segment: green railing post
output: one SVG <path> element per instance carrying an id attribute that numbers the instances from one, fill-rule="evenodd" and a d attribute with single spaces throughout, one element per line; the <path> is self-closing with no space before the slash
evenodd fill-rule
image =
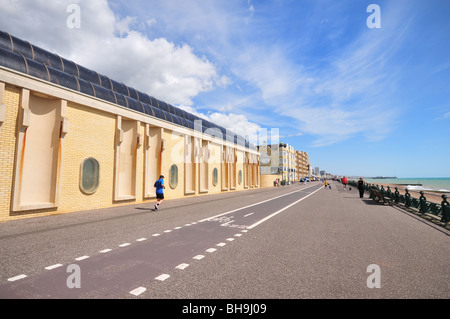
<path id="1" fill-rule="evenodd" d="M 387 197 L 391 198 L 392 200 L 393 195 L 392 197 L 393 194 L 390 188 L 390 186 L 387 186 L 387 192 L 386 193 Z"/>
<path id="2" fill-rule="evenodd" d="M 405 191 L 405 207 L 409 208 L 411 205 L 411 194 L 410 196 L 409 192 L 407 188 Z"/>
<path id="3" fill-rule="evenodd" d="M 443 200 L 441 204 L 442 210 L 442 215 L 441 222 L 442 222 L 446 223 L 450 221 L 450 210 L 449 203 L 447 200 L 447 196 L 444 194 L 441 196 Z"/>
<path id="4" fill-rule="evenodd" d="M 427 212 L 427 203 L 426 198 L 423 191 L 420 191 L 421 197 L 420 195 L 419 202 L 419 213 L 423 214 Z"/>
<path id="5" fill-rule="evenodd" d="M 398 190 L 398 187 L 395 187 L 394 197 L 395 199 L 395 203 L 397 203 L 398 204 L 400 200 L 400 194 Z"/>

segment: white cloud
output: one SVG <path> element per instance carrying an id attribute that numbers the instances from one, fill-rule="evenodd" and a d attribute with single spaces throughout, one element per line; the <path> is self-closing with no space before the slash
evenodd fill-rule
<path id="1" fill-rule="evenodd" d="M 173 104 L 192 104 L 192 98 L 203 92 L 211 90 L 217 85 L 223 87 L 231 83 L 227 77 L 219 76 L 214 65 L 204 57 L 198 57 L 188 44 L 176 45 L 163 38 L 151 40 L 145 35 L 131 28 L 137 19 L 128 16 L 120 20 L 110 8 L 106 0 L 89 1 L 85 0 L 76 1 L 80 7 L 81 29 L 67 27 L 66 20 L 70 14 L 65 10 L 74 0 L 55 1 L 35 0 L 0 0 L 0 29 L 71 60 L 81 65 L 88 67 L 117 81 L 122 82 L 157 98 Z M 151 19 L 149 24 L 154 24 L 157 20 Z"/>
<path id="2" fill-rule="evenodd" d="M 216 123 L 233 132 L 244 137 L 248 137 L 248 138 L 252 143 L 256 144 L 258 139 L 258 135 L 261 129 L 261 128 L 258 124 L 250 122 L 245 115 L 232 113 L 228 114 L 218 113 L 213 113 L 208 115 L 212 123 Z"/>
<path id="3" fill-rule="evenodd" d="M 258 144 L 261 134 L 265 130 L 255 123 L 250 121 L 245 115 L 239 114 L 229 113 L 227 114 L 218 112 L 214 112 L 207 115 L 197 111 L 197 110 L 190 106 L 182 105 L 177 105 L 182 109 L 199 117 L 223 127 L 228 130 L 245 138 L 248 138 L 249 141 L 254 144 Z"/>

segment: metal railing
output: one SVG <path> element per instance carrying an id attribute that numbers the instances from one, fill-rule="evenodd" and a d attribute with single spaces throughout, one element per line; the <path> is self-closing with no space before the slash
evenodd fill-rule
<path id="1" fill-rule="evenodd" d="M 383 185 L 379 186 L 374 184 L 364 183 L 365 191 L 369 192 L 369 197 L 373 198 L 377 197 L 373 194 L 372 190 L 377 190 L 383 197 L 387 197 L 391 199 L 394 203 L 404 205 L 405 208 L 416 208 L 421 215 L 427 214 L 431 214 L 442 219 L 439 220 L 443 223 L 449 223 L 450 219 L 450 205 L 445 194 L 441 194 L 442 201 L 440 204 L 438 203 L 427 201 L 423 191 L 420 191 L 420 198 L 416 198 L 411 196 L 408 189 L 405 189 L 405 194 L 400 194 L 400 193 L 397 187 L 395 187 L 395 191 L 390 190 L 392 189 L 388 185 L 386 190 Z M 349 181 L 348 184 L 357 187 L 357 181 Z"/>

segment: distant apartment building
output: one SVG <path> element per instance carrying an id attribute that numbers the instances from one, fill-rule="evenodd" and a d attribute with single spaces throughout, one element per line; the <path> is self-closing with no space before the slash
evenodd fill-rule
<path id="1" fill-rule="evenodd" d="M 297 181 L 301 179 L 312 175 L 309 161 L 309 157 L 307 152 L 295 150 L 293 146 L 285 143 L 266 145 L 268 144 L 264 143 L 256 148 L 259 150 L 260 168 L 260 175 L 267 175 L 280 174 L 283 181 Z"/>
<path id="2" fill-rule="evenodd" d="M 282 179 L 286 181 L 294 181 L 298 180 L 297 165 L 297 160 L 296 151 L 293 146 L 285 143 L 280 143 L 280 147 L 279 149 L 280 155 L 280 159 L 279 163 L 280 167 L 280 171 L 282 175 Z"/>
<path id="3" fill-rule="evenodd" d="M 296 151 L 297 174 L 299 179 L 304 178 L 310 175 L 309 170 L 309 160 L 308 153 L 303 151 Z"/>

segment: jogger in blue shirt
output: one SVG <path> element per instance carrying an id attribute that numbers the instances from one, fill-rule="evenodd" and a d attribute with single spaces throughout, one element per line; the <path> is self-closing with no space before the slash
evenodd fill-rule
<path id="1" fill-rule="evenodd" d="M 162 174 L 159 179 L 155 182 L 154 186 L 156 189 L 156 196 L 157 200 L 155 206 L 155 210 L 158 211 L 159 209 L 159 205 L 163 202 L 164 198 L 164 194 L 163 189 L 165 189 L 164 182 L 164 177 Z"/>

